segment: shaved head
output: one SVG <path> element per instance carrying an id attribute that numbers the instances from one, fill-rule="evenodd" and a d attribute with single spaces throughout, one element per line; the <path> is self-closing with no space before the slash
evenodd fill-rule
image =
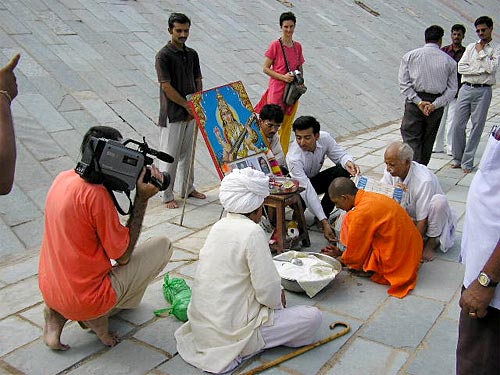
<path id="1" fill-rule="evenodd" d="M 339 197 L 343 195 L 348 195 L 355 196 L 358 190 L 352 180 L 348 178 L 344 177 L 339 177 L 334 179 L 332 183 L 330 184 L 328 192 L 330 197 L 332 200 Z"/>

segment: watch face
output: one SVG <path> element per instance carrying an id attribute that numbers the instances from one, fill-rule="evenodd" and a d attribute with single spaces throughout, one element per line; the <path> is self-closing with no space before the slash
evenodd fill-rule
<path id="1" fill-rule="evenodd" d="M 478 281 L 481 285 L 486 287 L 487 286 L 489 285 L 490 281 L 489 277 L 484 273 L 480 273 L 478 277 Z"/>

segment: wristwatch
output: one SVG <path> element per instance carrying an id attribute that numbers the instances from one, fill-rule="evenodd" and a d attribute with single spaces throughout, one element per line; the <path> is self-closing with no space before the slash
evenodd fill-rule
<path id="1" fill-rule="evenodd" d="M 480 285 L 481 285 L 484 287 L 495 287 L 497 286 L 499 282 L 498 281 L 494 281 L 491 279 L 489 275 L 488 275 L 484 272 L 480 272 L 477 279 Z"/>

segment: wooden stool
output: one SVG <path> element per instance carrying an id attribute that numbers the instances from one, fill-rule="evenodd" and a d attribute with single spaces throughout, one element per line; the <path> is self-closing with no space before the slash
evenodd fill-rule
<path id="1" fill-rule="evenodd" d="M 265 198 L 264 203 L 265 206 L 274 208 L 276 211 L 276 230 L 277 238 L 276 249 L 278 253 L 282 253 L 284 248 L 287 232 L 285 217 L 285 209 L 288 205 L 293 211 L 293 218 L 297 221 L 299 233 L 297 240 L 302 240 L 302 245 L 306 247 L 310 246 L 310 240 L 305 219 L 302 201 L 299 193 L 305 189 L 299 186 L 299 189 L 295 192 L 287 194 L 272 194 Z"/>

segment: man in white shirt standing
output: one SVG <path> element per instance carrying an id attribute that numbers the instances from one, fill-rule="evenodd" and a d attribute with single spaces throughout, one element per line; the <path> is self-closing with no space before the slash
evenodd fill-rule
<path id="1" fill-rule="evenodd" d="M 315 216 L 322 225 L 325 238 L 329 241 L 335 241 L 336 238 L 327 218 L 336 206 L 330 199 L 327 192 L 330 184 L 337 177 L 349 177 L 360 173 L 360 168 L 354 162 L 354 158 L 341 147 L 329 133 L 320 130 L 320 123 L 313 116 L 301 116 L 294 121 L 293 128 L 295 135 L 295 140 L 290 146 L 286 159 L 289 170 L 290 176 L 300 181 L 300 186 L 305 188 L 301 195 L 305 202 L 306 206 Z M 326 156 L 337 165 L 321 171 Z M 321 201 L 317 195 L 325 193 Z"/>
<path id="2" fill-rule="evenodd" d="M 437 176 L 425 166 L 413 161 L 413 151 L 408 144 L 400 142 L 393 142 L 387 148 L 384 155 L 386 167 L 382 181 L 387 184 L 400 187 L 406 192 L 406 198 L 403 206 L 415 223 L 424 240 L 423 261 L 432 261 L 436 255 L 435 250 L 439 248 L 444 252 L 448 251 L 455 243 L 455 231 L 457 219 L 450 206 L 448 200 L 439 183 Z"/>
<path id="3" fill-rule="evenodd" d="M 492 40 L 493 22 L 490 17 L 481 16 L 474 23 L 479 40 L 468 45 L 458 65 L 458 71 L 462 76 L 462 82 L 457 101 L 453 126 L 454 132 L 452 144 L 452 151 L 453 159 L 451 163 L 451 168 L 462 168 L 464 173 L 470 173 L 474 166 L 474 158 L 485 124 L 492 96 L 492 87 L 496 82 L 495 76 L 499 64 L 500 52 L 500 45 Z M 466 125 L 470 116 L 472 127 L 468 141 L 466 141 Z"/>
<path id="4" fill-rule="evenodd" d="M 500 363 L 498 356 L 500 349 L 500 288 L 498 284 L 500 280 L 500 208 L 500 163 L 500 127 L 496 127 L 490 137 L 479 166 L 479 170 L 472 181 L 468 192 L 461 250 L 461 261 L 465 264 L 464 287 L 459 304 L 461 308 L 459 324 L 459 335 L 456 356 L 457 360 L 456 375 L 470 375 L 474 374 L 495 375 L 500 373 Z"/>
<path id="5" fill-rule="evenodd" d="M 414 161 L 427 166 L 431 157 L 433 145 L 438 131 L 444 108 L 455 96 L 457 89 L 457 64 L 452 58 L 440 50 L 444 31 L 440 26 L 432 25 L 425 30 L 425 46 L 408 52 L 402 58 L 399 71 L 399 84 L 401 93 L 406 97 L 405 110 L 401 125 L 401 134 L 404 142 L 408 143 L 414 152 Z"/>

